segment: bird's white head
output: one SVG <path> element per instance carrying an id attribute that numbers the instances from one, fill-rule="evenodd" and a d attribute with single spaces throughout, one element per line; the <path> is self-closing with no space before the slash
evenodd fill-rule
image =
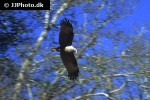
<path id="1" fill-rule="evenodd" d="M 66 52 L 76 52 L 77 54 L 77 49 L 75 48 L 71 45 L 72 46 L 66 46 L 65 49 Z"/>

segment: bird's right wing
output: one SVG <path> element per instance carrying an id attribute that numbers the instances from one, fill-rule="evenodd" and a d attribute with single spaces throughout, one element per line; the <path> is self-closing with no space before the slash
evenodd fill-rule
<path id="1" fill-rule="evenodd" d="M 61 26 L 60 30 L 59 39 L 59 43 L 61 47 L 64 47 L 72 45 L 73 38 L 74 36 L 73 29 L 72 25 L 68 19 L 64 18 L 64 19 L 60 21 Z"/>

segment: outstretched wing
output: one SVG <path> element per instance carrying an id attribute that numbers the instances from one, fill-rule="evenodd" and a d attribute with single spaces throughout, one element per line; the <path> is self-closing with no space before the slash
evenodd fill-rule
<path id="1" fill-rule="evenodd" d="M 59 43 L 61 48 L 65 48 L 64 47 L 72 45 L 73 38 L 74 36 L 72 24 L 70 23 L 69 19 L 65 18 L 61 20 L 60 23 L 61 25 L 59 37 Z"/>
<path id="2" fill-rule="evenodd" d="M 68 72 L 68 76 L 70 80 L 73 80 L 77 78 L 78 76 L 79 70 L 76 59 L 75 58 L 74 53 L 68 53 L 64 51 L 61 51 L 60 53 L 62 61 L 63 61 L 63 63 L 65 66 Z"/>

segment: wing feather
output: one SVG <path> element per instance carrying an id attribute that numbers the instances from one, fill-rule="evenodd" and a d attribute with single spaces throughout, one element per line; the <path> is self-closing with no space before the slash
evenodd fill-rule
<path id="1" fill-rule="evenodd" d="M 60 21 L 61 27 L 60 29 L 59 40 L 60 47 L 63 47 L 64 49 L 64 47 L 72 45 L 73 38 L 74 36 L 73 29 L 72 25 L 68 19 L 64 18 L 64 19 Z"/>
<path id="2" fill-rule="evenodd" d="M 76 59 L 74 55 L 74 53 L 68 53 L 64 51 L 61 51 L 60 53 L 62 61 L 66 68 L 68 72 L 68 76 L 70 80 L 75 80 L 78 76 L 79 70 L 78 65 Z"/>

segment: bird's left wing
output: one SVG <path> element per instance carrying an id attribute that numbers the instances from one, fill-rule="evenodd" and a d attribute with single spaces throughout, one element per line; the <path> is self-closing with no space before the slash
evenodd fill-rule
<path id="1" fill-rule="evenodd" d="M 60 52 L 61 58 L 68 72 L 68 76 L 70 80 L 74 80 L 78 77 L 79 71 L 78 65 L 76 59 L 74 55 L 74 53 L 68 53 L 64 51 L 62 51 Z"/>

